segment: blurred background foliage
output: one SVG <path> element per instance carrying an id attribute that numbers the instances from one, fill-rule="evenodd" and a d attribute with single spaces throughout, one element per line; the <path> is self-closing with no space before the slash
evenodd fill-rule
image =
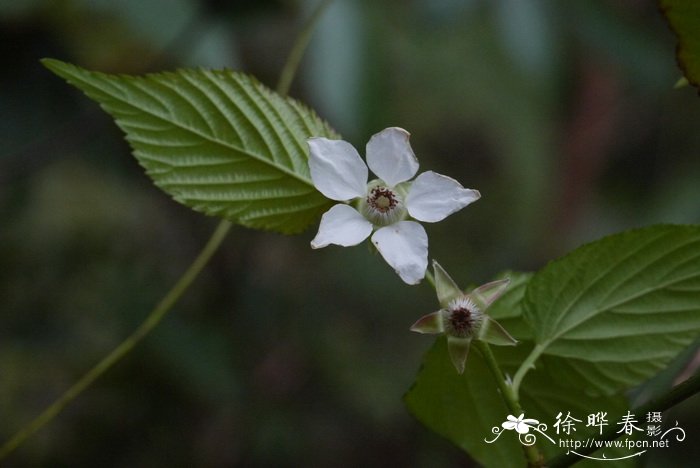
<path id="1" fill-rule="evenodd" d="M 700 100 L 693 88 L 672 89 L 680 74 L 674 59 L 675 40 L 652 0 L 386 0 L 336 0 L 319 26 L 291 94 L 307 102 L 359 149 L 372 134 L 390 125 L 407 128 L 422 166 L 450 175 L 483 193 L 482 200 L 438 225 L 428 226 L 432 254 L 460 284 L 485 282 L 504 269 L 532 270 L 582 243 L 619 230 L 661 222 L 696 223 L 700 220 Z M 153 186 L 132 157 L 117 128 L 97 106 L 42 67 L 37 60 L 49 56 L 106 72 L 142 73 L 186 66 L 243 69 L 273 87 L 295 34 L 317 2 L 284 0 L 0 0 L 1 57 L 0 123 L 0 437 L 5 441 L 127 335 L 179 276 L 205 242 L 217 222 L 178 205 Z M 411 322 L 438 306 L 429 286 L 409 288 L 366 248 L 310 250 L 314 227 L 294 238 L 236 228 L 201 278 L 155 333 L 7 461 L 9 466 L 131 467 L 144 466 L 472 466 L 467 456 L 426 430 L 408 415 L 401 401 L 433 339 L 408 333 Z M 697 440 L 652 455 L 646 465 L 684 464 L 699 457 Z M 692 439 L 700 414 L 697 396 L 675 411 Z"/>

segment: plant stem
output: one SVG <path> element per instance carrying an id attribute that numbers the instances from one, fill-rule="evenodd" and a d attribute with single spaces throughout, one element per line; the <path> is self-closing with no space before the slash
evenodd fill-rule
<path id="1" fill-rule="evenodd" d="M 476 347 L 480 352 L 487 366 L 491 372 L 497 384 L 501 396 L 509 410 L 516 417 L 524 413 L 520 405 L 517 391 L 511 383 L 507 381 L 488 343 L 480 340 L 473 340 L 472 345 Z M 523 445 L 523 451 L 530 467 L 538 467 L 542 466 L 543 457 L 535 445 Z M 436 288 L 435 278 L 430 271 L 426 271 L 425 277 L 435 290 Z"/>
<path id="2" fill-rule="evenodd" d="M 232 225 L 229 221 L 222 220 L 204 247 L 182 276 L 133 333 L 84 375 L 38 416 L 22 428 L 0 447 L 0 460 L 4 459 L 32 435 L 55 418 L 71 402 L 76 398 L 97 379 L 125 356 L 159 324 L 197 277 L 221 244 Z M 323 12 L 332 0 L 324 0 L 316 9 L 295 41 L 280 76 L 276 89 L 279 95 L 285 96 L 288 92 L 313 31 Z"/>
<path id="3" fill-rule="evenodd" d="M 517 370 L 513 378 L 512 387 L 515 394 L 517 397 L 519 394 L 519 389 L 523 379 L 529 370 L 533 369 L 535 362 L 543 352 L 546 349 L 547 345 L 541 344 L 537 344 L 533 349 Z"/>
<path id="4" fill-rule="evenodd" d="M 434 289 L 436 289 L 436 285 L 435 280 L 433 275 L 430 271 L 426 270 L 425 277 L 425 278 L 431 285 Z"/>
<path id="5" fill-rule="evenodd" d="M 649 412 L 662 412 L 695 395 L 700 393 L 700 372 L 670 390 L 664 394 L 632 410 L 636 414 L 645 414 Z M 548 461 L 546 465 L 551 468 L 569 467 L 582 459 L 573 453 L 563 453 Z M 598 441 L 611 441 L 618 438 L 623 434 L 615 426 L 609 426 L 602 434 L 594 439 Z M 588 455 L 594 452 L 600 448 L 593 443 L 586 447 L 579 449 L 577 453 L 581 455 Z"/>
<path id="6" fill-rule="evenodd" d="M 298 36 L 289 54 L 286 62 L 279 79 L 276 90 L 280 95 L 286 95 L 288 92 L 305 51 L 309 43 L 315 28 L 319 20 L 327 8 L 333 0 L 323 0 L 317 7 Z"/>
<path id="7" fill-rule="evenodd" d="M 473 343 L 481 353 L 499 388 L 501 396 L 512 414 L 516 417 L 524 413 L 520 405 L 518 397 L 512 385 L 507 382 L 488 343 L 476 339 Z M 542 456 L 535 445 L 523 445 L 522 447 L 530 467 L 537 467 L 542 466 Z"/>
<path id="8" fill-rule="evenodd" d="M 211 237 L 194 261 L 181 277 L 133 333 L 122 342 L 111 352 L 85 374 L 37 417 L 19 431 L 0 448 L 0 460 L 4 458 L 14 450 L 33 434 L 47 424 L 99 377 L 131 351 L 163 318 L 193 282 L 216 251 L 232 226 L 228 221 L 221 221 Z"/>

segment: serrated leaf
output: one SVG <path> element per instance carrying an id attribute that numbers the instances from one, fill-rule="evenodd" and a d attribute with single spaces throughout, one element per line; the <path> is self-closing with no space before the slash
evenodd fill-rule
<path id="1" fill-rule="evenodd" d="M 596 363 L 574 358 L 565 358 L 544 355 L 540 357 L 536 364 L 537 369 L 547 374 L 549 380 L 558 380 L 564 386 L 570 387 L 569 393 L 574 390 L 573 396 L 583 393 L 591 396 L 604 395 L 611 395 L 618 392 L 623 388 L 629 388 L 641 382 L 640 376 L 637 375 L 623 363 Z M 506 294 L 489 308 L 488 313 L 495 319 L 515 338 L 525 347 L 533 347 L 533 332 L 529 325 L 522 318 L 524 307 L 523 302 L 527 286 L 533 274 L 512 272 L 500 276 L 511 277 L 511 283 Z M 519 348 L 514 354 L 520 361 L 512 356 L 503 363 L 507 369 L 512 369 L 513 374 L 522 361 L 522 348 Z M 513 348 L 493 348 L 500 357 L 508 356 Z M 641 378 L 643 380 L 649 375 L 647 370 Z"/>
<path id="2" fill-rule="evenodd" d="M 410 412 L 425 426 L 444 437 L 468 453 L 482 465 L 507 468 L 523 467 L 525 463 L 523 452 L 518 442 L 512 438 L 504 438 L 493 444 L 484 443 L 484 438 L 492 438 L 491 427 L 500 425 L 508 413 L 508 409 L 500 397 L 495 381 L 477 351 L 473 350 L 470 354 L 464 374 L 457 373 L 448 356 L 445 336 L 441 336 L 427 353 L 414 385 L 405 396 L 404 400 Z"/>
<path id="3" fill-rule="evenodd" d="M 485 466 L 518 467 L 525 465 L 523 452 L 516 439 L 506 438 L 496 444 L 486 444 L 483 439 L 491 437 L 491 427 L 499 425 L 508 413 L 507 407 L 500 397 L 497 385 L 476 349 L 470 353 L 464 375 L 457 374 L 448 355 L 445 337 L 440 337 L 427 353 L 415 383 L 404 398 L 409 411 L 424 425 L 452 442 Z M 522 319 L 520 305 L 530 274 L 510 272 L 500 276 L 510 278 L 511 282 L 505 293 L 488 308 L 489 315 L 498 320 L 501 325 L 518 339 L 522 339 L 523 334 L 530 334 Z M 522 353 L 520 346 L 508 347 L 511 352 Z"/>
<path id="4" fill-rule="evenodd" d="M 605 412 L 608 425 L 615 426 L 630 407 L 623 395 L 605 396 L 587 394 L 580 389 L 574 392 L 569 386 L 570 382 L 565 381 L 556 365 L 550 365 L 548 369 L 538 369 L 533 372 L 529 379 L 521 388 L 521 405 L 525 409 L 527 417 L 532 417 L 547 425 L 546 433 L 556 441 L 556 446 L 542 437 L 538 437 L 538 445 L 547 461 L 569 450 L 558 446 L 558 441 L 570 439 L 585 442 L 587 438 L 599 436 L 598 428 L 586 426 L 588 415 Z M 562 432 L 558 434 L 554 425 L 558 413 L 569 414 L 582 422 L 576 422 L 576 431 L 568 435 Z M 626 449 L 613 447 L 599 450 L 590 455 L 594 457 L 612 459 L 631 455 Z M 614 467 L 623 467 L 636 466 L 633 459 L 614 461 Z M 599 461 L 580 459 L 575 466 L 601 466 Z M 558 359 L 557 365 L 566 361 Z M 501 359 L 498 352 L 496 356 Z"/>
<path id="5" fill-rule="evenodd" d="M 337 137 L 334 131 L 313 112 L 295 100 L 278 95 L 247 75 L 231 71 L 186 70 L 137 76 L 113 75 L 90 71 L 57 60 L 45 59 L 42 64 L 83 91 L 113 117 L 118 126 L 124 131 L 136 158 L 156 184 L 180 203 L 206 214 L 220 217 L 248 227 L 290 233 L 301 232 L 331 205 L 312 185 L 308 168 L 306 139 L 311 136 Z"/>
<path id="6" fill-rule="evenodd" d="M 406 395 L 405 401 L 410 411 L 427 427 L 446 438 L 467 452 L 485 467 L 522 467 L 526 465 L 522 449 L 514 433 L 503 433 L 495 443 L 487 444 L 484 439 L 493 439 L 492 427 L 499 427 L 509 413 L 498 392 L 493 376 L 486 366 L 479 352 L 474 351 L 470 354 L 464 375 L 457 374 L 449 360 L 445 339 L 441 337 L 427 353 L 415 384 Z M 579 437 L 561 437 L 584 439 L 595 434 L 584 427 L 587 415 L 601 411 L 606 412 L 611 423 L 628 408 L 623 396 L 605 397 L 586 394 L 582 389 L 572 390 L 570 383 L 560 377 L 560 365 L 567 361 L 561 358 L 551 358 L 547 365 L 540 365 L 521 386 L 521 403 L 527 417 L 537 419 L 549 427 L 547 434 L 557 440 L 552 426 L 559 411 L 568 412 L 583 421 L 578 431 L 587 435 Z M 521 342 L 515 347 L 491 347 L 504 372 L 511 376 L 535 345 L 526 338 L 532 334 L 522 318 L 522 300 L 530 274 L 512 273 L 504 275 L 510 277 L 512 287 L 490 307 L 489 313 Z M 540 436 L 538 440 L 538 448 L 548 460 L 563 450 Z M 605 449 L 605 456 L 611 458 L 621 454 L 614 449 Z M 631 466 L 632 461 L 621 461 L 615 466 Z"/>
<path id="7" fill-rule="evenodd" d="M 498 395 L 493 378 L 478 352 L 471 352 L 464 375 L 458 375 L 450 364 L 444 339 L 439 339 L 428 352 L 414 385 L 404 398 L 409 410 L 426 426 L 456 444 L 485 466 L 526 466 L 514 433 L 504 433 L 494 444 L 486 444 L 485 438 L 492 439 L 491 429 L 502 422 L 507 414 L 505 406 Z M 641 382 L 650 371 L 643 372 L 644 376 L 637 375 L 624 367 L 624 363 L 592 362 L 574 358 L 544 355 L 538 360 L 536 369 L 530 372 L 520 389 L 520 400 L 526 417 L 536 419 L 548 425 L 547 434 L 556 440 L 561 439 L 585 440 L 598 434 L 597 428 L 586 427 L 587 415 L 605 411 L 608 425 L 615 426 L 629 407 L 621 392 L 610 394 L 631 376 L 634 381 L 631 385 Z M 524 300 L 530 280 L 537 275 L 510 272 L 511 288 L 489 308 L 489 313 L 521 342 L 515 347 L 491 347 L 504 373 L 512 376 L 535 345 L 532 340 L 533 332 L 523 318 Z M 557 434 L 553 426 L 556 416 L 559 412 L 568 413 L 583 422 L 577 424 L 577 432 L 571 435 Z M 537 443 L 547 461 L 568 450 L 552 444 L 540 436 Z M 631 456 L 629 449 L 612 447 L 599 450 L 590 456 L 611 459 Z M 635 458 L 614 461 L 615 466 L 635 466 Z M 599 466 L 597 461 L 581 459 L 576 466 Z"/>
<path id="8" fill-rule="evenodd" d="M 548 265 L 533 276 L 527 287 L 524 317 L 535 333 L 535 342 L 545 347 L 543 363 L 553 356 L 567 358 L 565 363 L 556 362 L 558 369 L 566 376 L 584 378 L 590 390 L 609 394 L 642 382 L 660 370 L 700 334 L 700 226 L 655 226 L 614 235 L 584 246 Z"/>
<path id="9" fill-rule="evenodd" d="M 615 425 L 630 406 L 623 394 L 609 395 L 590 394 L 583 389 L 580 381 L 569 381 L 561 368 L 567 361 L 562 358 L 551 358 L 547 363 L 539 362 L 537 369 L 532 371 L 520 389 L 520 403 L 528 418 L 533 418 L 547 425 L 546 433 L 556 441 L 570 439 L 584 441 L 589 437 L 600 435 L 596 427 L 586 427 L 588 415 L 600 412 L 605 413 L 609 425 Z M 492 349 L 499 363 L 507 373 L 513 373 L 533 347 L 533 343 L 525 341 L 517 349 L 502 347 Z M 582 422 L 576 423 L 576 431 L 568 435 L 563 433 L 558 434 L 554 425 L 558 412 L 569 414 Z M 538 446 L 547 461 L 568 450 L 552 443 L 542 436 L 538 436 Z M 606 448 L 596 452 L 593 456 L 612 458 L 629 455 L 624 449 Z M 620 467 L 634 466 L 634 460 L 617 460 L 615 466 Z M 576 466 L 599 466 L 599 462 L 581 459 Z"/>
<path id="10" fill-rule="evenodd" d="M 700 3 L 696 0 L 660 0 L 660 6 L 678 40 L 677 56 L 679 64 L 682 69 L 687 80 L 695 86 L 700 86 Z"/>
<path id="11" fill-rule="evenodd" d="M 505 293 L 487 309 L 488 315 L 497 320 L 503 327 L 507 331 L 515 338 L 520 341 L 532 341 L 532 331 L 528 325 L 522 320 L 522 301 L 526 291 L 526 288 L 533 274 L 520 272 L 508 272 L 498 276 L 501 278 L 510 278 L 510 283 Z"/>

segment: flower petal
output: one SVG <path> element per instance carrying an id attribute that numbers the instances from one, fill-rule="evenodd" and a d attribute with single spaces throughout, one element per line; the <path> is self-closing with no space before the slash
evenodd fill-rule
<path id="1" fill-rule="evenodd" d="M 517 341 L 497 322 L 493 319 L 486 315 L 479 331 L 479 335 L 478 339 L 494 345 L 507 346 L 512 346 L 517 344 Z"/>
<path id="2" fill-rule="evenodd" d="M 394 269 L 404 282 L 408 284 L 418 284 L 424 278 L 427 267 L 428 253 L 428 241 L 426 232 L 420 224 L 412 221 L 401 221 L 388 226 L 384 227 L 375 232 L 371 240 L 387 263 Z"/>
<path id="3" fill-rule="evenodd" d="M 390 127 L 372 136 L 366 147 L 366 156 L 369 167 L 374 173 L 391 187 L 408 180 L 416 174 L 419 164 L 409 142 L 409 134 L 406 130 L 396 127 Z"/>
<path id="4" fill-rule="evenodd" d="M 470 294 L 480 306 L 484 309 L 493 303 L 497 299 L 504 294 L 506 289 L 510 282 L 509 277 L 504 279 L 487 283 L 473 290 Z"/>
<path id="5" fill-rule="evenodd" d="M 518 433 L 521 434 L 527 434 L 529 431 L 529 426 L 526 424 L 522 424 L 524 423 L 520 422 L 518 423 L 517 423 L 515 428 Z"/>
<path id="6" fill-rule="evenodd" d="M 447 273 L 439 264 L 437 261 L 433 260 L 434 277 L 435 281 L 435 287 L 440 305 L 443 307 L 448 307 L 449 302 L 458 297 L 463 295 L 463 293 L 452 279 Z"/>
<path id="7" fill-rule="evenodd" d="M 453 364 L 457 370 L 461 375 L 464 371 L 471 341 L 471 338 L 459 338 L 451 336 L 447 336 L 448 343 L 448 351 Z"/>
<path id="8" fill-rule="evenodd" d="M 324 247 L 330 244 L 334 244 L 342 246 L 351 246 L 359 244 L 369 236 L 373 228 L 372 224 L 353 208 L 344 204 L 337 204 L 325 213 L 322 217 L 317 235 L 311 242 L 311 247 L 315 249 Z"/>
<path id="9" fill-rule="evenodd" d="M 449 177 L 430 171 L 426 171 L 418 176 L 412 183 L 406 200 L 406 204 L 410 215 L 417 220 L 427 222 L 436 222 L 441 220 L 479 199 L 481 195 L 477 190 L 466 189 L 457 181 Z"/>
<path id="10" fill-rule="evenodd" d="M 507 430 L 514 430 L 517 424 L 516 422 L 508 421 L 502 423 L 502 427 Z"/>
<path id="11" fill-rule="evenodd" d="M 368 178 L 368 168 L 352 145 L 342 140 L 332 140 L 320 137 L 315 137 L 307 140 L 310 149 L 309 164 L 311 175 L 314 185 L 324 196 L 337 201 L 345 201 L 364 196 L 366 192 L 366 186 Z"/>
<path id="12" fill-rule="evenodd" d="M 442 310 L 423 316 L 410 327 L 410 330 L 416 332 L 424 334 L 436 334 L 444 332 L 443 312 Z"/>

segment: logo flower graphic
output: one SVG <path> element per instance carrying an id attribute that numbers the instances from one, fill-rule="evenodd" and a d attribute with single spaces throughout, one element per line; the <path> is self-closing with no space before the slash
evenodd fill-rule
<path id="1" fill-rule="evenodd" d="M 506 421 L 502 423 L 502 427 L 507 430 L 511 430 L 515 429 L 519 434 L 527 434 L 532 426 L 533 427 L 536 428 L 540 421 L 533 419 L 524 419 L 524 413 L 517 418 L 512 415 L 508 415 Z"/>
<path id="2" fill-rule="evenodd" d="M 517 432 L 520 443 L 526 446 L 531 446 L 535 444 L 537 440 L 537 436 L 530 432 L 531 429 L 544 437 L 553 444 L 556 444 L 555 440 L 546 434 L 547 425 L 535 419 L 525 418 L 523 413 L 516 417 L 512 415 L 508 415 L 505 421 L 500 426 L 493 426 L 491 432 L 496 436 L 490 440 L 484 438 L 485 443 L 494 443 L 504 432 L 514 430 Z"/>
<path id="3" fill-rule="evenodd" d="M 397 127 L 390 127 L 372 136 L 366 147 L 367 165 L 352 145 L 344 141 L 315 137 L 308 140 L 310 151 L 309 167 L 314 185 L 326 198 L 345 203 L 335 205 L 322 216 L 318 232 L 311 242 L 312 248 L 321 248 L 333 244 L 347 247 L 357 245 L 373 234 L 371 240 L 384 259 L 407 284 L 416 284 L 424 278 L 428 262 L 428 239 L 424 229 L 417 221 L 436 223 L 480 198 L 478 191 L 465 188 L 454 179 L 431 171 L 421 173 L 413 181 L 408 182 L 418 171 L 419 164 L 409 143 L 409 132 Z M 379 177 L 368 182 L 369 169 Z M 354 206 L 346 204 L 354 200 Z"/>

